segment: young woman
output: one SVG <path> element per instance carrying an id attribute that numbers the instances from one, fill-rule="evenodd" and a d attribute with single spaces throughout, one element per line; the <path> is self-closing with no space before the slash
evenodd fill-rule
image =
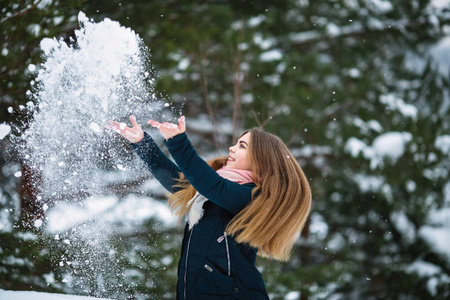
<path id="1" fill-rule="evenodd" d="M 177 299 L 269 299 L 262 277 L 255 265 L 256 254 L 284 261 L 288 260 L 291 249 L 305 223 L 310 211 L 311 201 L 311 192 L 307 179 L 297 161 L 279 138 L 258 128 L 254 128 L 244 132 L 235 145 L 229 147 L 229 156 L 216 159 L 207 163 L 197 155 L 185 132 L 185 120 L 183 116 L 179 119 L 179 124 L 161 123 L 151 120 L 150 124 L 158 129 L 165 139 L 165 143 L 175 162 L 168 159 L 149 135 L 143 132 L 133 116 L 130 116 L 132 128 L 113 121 L 108 127 L 118 132 L 132 143 L 132 147 L 143 160 L 151 172 L 171 194 L 168 204 L 181 221 L 183 217 L 187 218 L 178 270 Z"/>

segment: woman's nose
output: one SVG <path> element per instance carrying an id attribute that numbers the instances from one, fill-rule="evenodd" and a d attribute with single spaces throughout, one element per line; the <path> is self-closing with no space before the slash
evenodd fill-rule
<path id="1" fill-rule="evenodd" d="M 234 150 L 233 146 L 230 146 L 229 149 L 230 152 L 234 152 Z"/>

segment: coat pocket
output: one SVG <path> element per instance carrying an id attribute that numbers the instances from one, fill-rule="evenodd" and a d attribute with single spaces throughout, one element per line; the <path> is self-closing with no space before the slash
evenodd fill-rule
<path id="1" fill-rule="evenodd" d="M 202 267 L 198 279 L 197 283 L 197 288 L 198 292 L 202 295 L 231 296 L 233 292 L 235 279 L 220 272 L 212 263 L 207 260 Z"/>

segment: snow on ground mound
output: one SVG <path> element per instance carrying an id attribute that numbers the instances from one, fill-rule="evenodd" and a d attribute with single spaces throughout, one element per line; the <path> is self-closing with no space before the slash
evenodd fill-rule
<path id="1" fill-rule="evenodd" d="M 28 291 L 12 291 L 0 290 L 0 300 L 31 300 L 29 299 L 36 300 L 77 300 L 98 299 L 102 298 L 86 297 L 87 296 L 68 295 L 62 294 L 44 293 Z"/>

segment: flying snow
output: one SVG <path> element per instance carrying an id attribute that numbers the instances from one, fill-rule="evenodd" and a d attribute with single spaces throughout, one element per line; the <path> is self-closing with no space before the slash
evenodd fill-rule
<path id="1" fill-rule="evenodd" d="M 108 18 L 96 24 L 80 12 L 78 16 L 81 27 L 74 33 L 76 38 L 67 43 L 63 40 L 44 38 L 40 44 L 45 60 L 38 68 L 31 64 L 28 69 L 38 75 L 32 83 L 33 90 L 26 92 L 31 101 L 18 109 L 28 111 L 32 117 L 17 146 L 25 165 L 29 167 L 38 194 L 36 199 L 44 205 L 53 204 L 47 213 L 46 222 L 38 219 L 33 225 L 54 230 L 54 242 L 70 250 L 73 254 L 71 260 L 66 257 L 57 258 L 67 268 L 76 268 L 62 281 L 75 286 L 89 286 L 91 281 L 103 281 L 96 292 L 114 289 L 111 282 L 118 272 L 114 263 L 114 254 L 104 255 L 108 246 L 108 238 L 114 229 L 102 225 L 96 220 L 86 221 L 86 216 L 95 217 L 106 209 L 111 209 L 119 201 L 103 201 L 109 192 L 106 171 L 117 170 L 120 164 L 123 173 L 133 162 L 133 156 L 126 153 L 119 135 L 103 128 L 110 120 L 125 121 L 131 115 L 150 117 L 160 111 L 155 101 L 152 72 L 148 65 L 148 50 L 135 32 Z M 71 203 L 78 208 L 77 213 L 64 213 L 59 216 L 60 225 L 47 217 L 55 214 L 62 203 Z M 4 138 L 11 130 L 8 125 L 0 124 L 0 137 Z M 75 269 L 94 270 L 81 276 Z M 22 176 L 16 172 L 15 177 Z M 73 226 L 70 230 L 66 225 Z"/>
<path id="2" fill-rule="evenodd" d="M 30 156 L 25 161 L 41 179 L 38 187 L 43 197 L 54 201 L 64 197 L 68 193 L 97 194 L 99 187 L 99 171 L 105 166 L 107 157 L 114 159 L 122 149 L 116 145 L 118 140 L 111 137 L 105 138 L 104 134 L 111 134 L 105 131 L 104 126 L 110 120 L 125 120 L 131 114 L 148 116 L 150 109 L 155 113 L 151 96 L 154 92 L 152 85 L 153 79 L 148 69 L 148 52 L 141 40 L 131 29 L 123 27 L 117 22 L 107 19 L 97 23 L 89 20 L 81 11 L 78 16 L 81 27 L 75 31 L 76 40 L 67 43 L 62 40 L 46 38 L 39 44 L 46 58 L 38 71 L 35 87 L 29 94 L 31 104 L 26 107 L 33 116 L 28 128 L 22 137 L 24 146 L 19 151 Z M 6 133 L 6 128 L 0 131 Z"/>
<path id="3" fill-rule="evenodd" d="M 5 124 L 0 124 L 0 140 L 3 140 L 11 131 L 11 127 L 9 125 Z"/>

